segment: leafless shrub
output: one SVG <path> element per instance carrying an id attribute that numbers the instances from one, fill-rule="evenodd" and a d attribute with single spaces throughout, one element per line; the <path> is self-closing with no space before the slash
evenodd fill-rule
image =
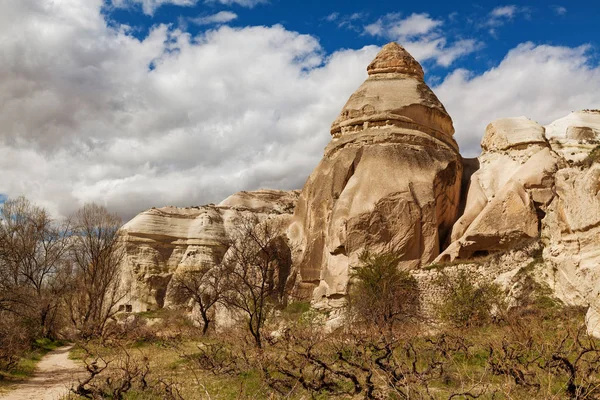
<path id="1" fill-rule="evenodd" d="M 214 310 L 214 306 L 221 300 L 225 286 L 225 276 L 221 268 L 211 268 L 213 269 L 202 268 L 195 270 L 189 270 L 174 276 L 171 284 L 174 302 L 183 303 L 191 301 L 198 308 L 202 321 L 202 334 L 206 335 L 213 319 L 212 315 Z"/>
<path id="2" fill-rule="evenodd" d="M 97 336 L 103 336 L 106 332 L 107 324 L 117 312 L 116 304 L 123 298 L 124 294 L 120 289 L 120 263 L 125 254 L 123 245 L 119 242 L 118 231 L 122 222 L 118 216 L 110 213 L 103 207 L 93 204 L 87 204 L 73 216 L 70 252 L 72 267 L 70 286 L 65 303 L 69 312 L 70 319 L 81 337 L 86 338 Z"/>
<path id="3" fill-rule="evenodd" d="M 87 399 L 102 399 L 109 398 L 117 400 L 123 399 L 127 392 L 133 389 L 138 389 L 142 391 L 149 389 L 148 376 L 150 372 L 149 361 L 146 357 L 133 357 L 129 351 L 122 347 L 120 348 L 119 356 L 114 359 L 108 359 L 99 355 L 94 355 L 87 347 L 82 346 L 86 354 L 83 360 L 88 375 L 77 384 L 72 390 L 73 393 Z"/>
<path id="4" fill-rule="evenodd" d="M 256 347 L 261 348 L 263 344 L 263 336 L 262 332 L 266 319 L 277 304 L 284 301 L 285 295 L 286 282 L 291 268 L 291 257 L 290 250 L 282 234 L 281 226 L 275 220 L 269 220 L 259 223 L 255 217 L 244 217 L 237 223 L 238 229 L 232 235 L 228 251 L 222 263 L 220 272 L 227 276 L 226 285 L 223 294 L 223 303 L 233 311 L 241 313 L 245 317 L 248 329 L 254 340 Z"/>

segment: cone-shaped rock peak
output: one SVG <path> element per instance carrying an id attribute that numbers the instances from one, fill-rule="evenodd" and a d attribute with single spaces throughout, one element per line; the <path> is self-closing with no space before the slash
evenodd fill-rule
<path id="1" fill-rule="evenodd" d="M 424 72 L 421 66 L 402 46 L 395 42 L 391 42 L 384 46 L 375 58 L 367 68 L 369 75 L 372 75 L 386 73 L 398 73 L 408 75 L 416 78 L 422 81 L 424 78 Z"/>
<path id="2" fill-rule="evenodd" d="M 458 153 L 458 148 L 453 138 L 454 130 L 452 121 L 441 102 L 423 80 L 424 74 L 420 64 L 399 44 L 393 42 L 384 46 L 368 67 L 369 77 L 348 100 L 338 117 L 332 124 L 331 133 L 334 139 L 357 134 L 373 134 L 389 132 L 399 135 L 423 135 L 442 142 Z"/>
<path id="3" fill-rule="evenodd" d="M 417 61 L 397 43 L 390 43 L 383 48 L 368 68 L 369 76 L 349 99 L 331 128 L 332 139 L 326 148 L 323 158 L 304 186 L 288 231 L 289 238 L 297 250 L 294 255 L 301 280 L 297 287 L 301 296 L 312 296 L 314 304 L 332 307 L 342 303 L 350 284 L 351 266 L 359 264 L 359 255 L 366 249 L 374 253 L 391 252 L 400 256 L 399 268 L 411 269 L 426 265 L 436 258 L 458 215 L 463 168 L 457 145 L 453 138 L 452 120 L 436 96 L 423 80 L 423 70 Z"/>

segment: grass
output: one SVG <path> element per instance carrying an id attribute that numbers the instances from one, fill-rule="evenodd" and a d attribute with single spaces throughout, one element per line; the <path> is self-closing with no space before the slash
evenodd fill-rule
<path id="1" fill-rule="evenodd" d="M 36 369 L 37 364 L 45 355 L 59 347 L 63 346 L 66 343 L 62 341 L 55 341 L 48 339 L 37 339 L 32 345 L 32 349 L 23 355 L 15 367 L 9 371 L 0 371 L 0 391 L 11 385 L 25 381 L 33 375 Z"/>

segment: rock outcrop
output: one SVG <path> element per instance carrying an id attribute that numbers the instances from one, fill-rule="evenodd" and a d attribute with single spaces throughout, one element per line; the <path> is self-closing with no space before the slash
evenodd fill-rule
<path id="1" fill-rule="evenodd" d="M 209 268 L 219 263 L 227 250 L 227 241 L 232 231 L 236 229 L 236 222 L 245 216 L 256 216 L 258 221 L 270 218 L 289 218 L 299 195 L 299 191 L 260 190 L 252 192 L 241 192 L 231 196 L 218 205 L 209 205 L 189 208 L 167 207 L 150 209 L 141 213 L 122 227 L 121 235 L 126 247 L 126 256 L 124 262 L 124 285 L 127 289 L 128 296 L 122 303 L 131 306 L 132 311 L 143 311 L 161 308 L 169 304 L 169 284 L 174 274 L 198 268 Z"/>
<path id="2" fill-rule="evenodd" d="M 532 240 L 539 240 L 543 249 L 542 268 L 539 269 L 539 279 L 547 284 L 565 304 L 589 307 L 587 321 L 589 332 L 600 337 L 600 150 L 600 112 L 582 111 L 573 113 L 543 128 L 534 122 L 522 117 L 495 121 L 488 126 L 482 142 L 483 153 L 479 158 L 479 169 L 471 175 L 464 213 L 453 226 L 450 246 L 438 257 L 437 262 L 450 261 L 467 263 L 479 255 L 513 250 Z"/>
<path id="3" fill-rule="evenodd" d="M 479 170 L 471 175 L 464 213 L 453 226 L 450 246 L 438 257 L 437 262 L 452 261 L 471 258 L 475 255 L 483 255 L 496 251 L 507 250 L 522 242 L 539 236 L 540 215 L 544 215 L 546 208 L 554 196 L 554 175 L 562 163 L 560 157 L 553 152 L 544 137 L 544 127 L 524 117 L 498 120 L 489 124 L 482 141 L 483 152 L 479 159 Z"/>
<path id="4" fill-rule="evenodd" d="M 285 274 L 278 281 L 280 288 L 294 281 L 297 296 L 311 299 L 315 308 L 333 308 L 329 323 L 342 314 L 351 274 L 362 251 L 393 252 L 400 258 L 399 268 L 411 270 L 424 290 L 425 305 L 434 294 L 438 267 L 453 272 L 467 270 L 483 281 L 500 283 L 512 294 L 527 289 L 522 283 L 523 271 L 534 271 L 536 283 L 547 285 L 559 299 L 570 305 L 589 306 L 587 320 L 589 332 L 600 338 L 600 111 L 577 111 L 544 127 L 524 117 L 500 119 L 488 124 L 482 142 L 482 155 L 476 159 L 463 159 L 453 138 L 453 122 L 444 107 L 424 81 L 424 72 L 418 62 L 396 43 L 386 45 L 367 69 L 369 76 L 348 101 L 331 127 L 331 138 L 323 157 L 301 191 L 286 192 L 267 190 L 237 193 L 217 205 L 188 208 L 167 207 L 145 211 L 121 228 L 127 251 L 124 267 L 129 296 L 125 301 L 136 312 L 170 305 L 169 282 L 176 273 L 217 265 L 223 258 L 237 223 L 246 216 L 254 216 L 257 223 L 274 218 L 287 228 L 288 241 L 278 236 L 276 245 L 286 246 Z M 292 262 L 291 280 L 286 276 Z"/>
<path id="5" fill-rule="evenodd" d="M 553 122 L 545 127 L 545 133 L 553 150 L 569 161 L 579 162 L 586 158 L 589 153 L 600 143 L 600 110 L 585 110 L 583 111 L 573 112 L 567 116 Z"/>
<path id="6" fill-rule="evenodd" d="M 398 44 L 392 43 L 385 46 L 368 68 L 369 77 L 350 98 L 331 128 L 332 140 L 326 148 L 323 159 L 310 176 L 302 191 L 289 231 L 290 240 L 296 244 L 295 265 L 300 274 L 299 295 L 312 296 L 315 305 L 333 305 L 346 294 L 350 271 L 362 251 L 367 249 L 374 252 L 393 251 L 401 257 L 401 268 L 412 269 L 427 264 L 437 257 L 459 209 L 462 165 L 457 145 L 453 138 L 453 124 L 444 107 L 423 80 L 424 73 L 418 62 Z"/>

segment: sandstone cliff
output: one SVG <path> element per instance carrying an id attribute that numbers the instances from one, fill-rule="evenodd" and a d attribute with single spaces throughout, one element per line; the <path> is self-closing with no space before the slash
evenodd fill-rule
<path id="1" fill-rule="evenodd" d="M 430 88 L 423 82 L 423 69 L 400 45 L 392 43 L 385 46 L 368 68 L 369 77 L 350 98 L 331 128 L 332 139 L 325 151 L 324 157 L 304 185 L 289 231 L 289 237 L 297 247 L 295 265 L 300 275 L 299 292 L 306 296 L 312 294 L 314 302 L 324 306 L 333 305 L 346 294 L 350 270 L 363 250 L 395 252 L 401 256 L 402 268 L 411 269 L 430 263 L 437 255 L 458 213 L 462 172 L 461 158 L 453 136 L 454 130 L 451 118 Z"/>
<path id="2" fill-rule="evenodd" d="M 187 208 L 170 207 L 154 208 L 141 213 L 122 227 L 121 235 L 126 247 L 126 256 L 123 267 L 124 275 L 124 285 L 127 289 L 128 297 L 122 302 L 132 306 L 132 311 L 143 311 L 161 308 L 169 303 L 169 284 L 174 274 L 191 269 L 212 267 L 221 261 L 227 249 L 226 242 L 239 219 L 246 215 L 255 215 L 259 221 L 269 218 L 286 218 L 293 210 L 299 195 L 298 191 L 259 190 L 252 192 L 241 192 L 229 197 L 219 204 Z"/>
<path id="3" fill-rule="evenodd" d="M 523 117 L 494 121 L 487 128 L 482 143 L 483 152 L 479 159 L 479 169 L 471 176 L 468 190 L 465 194 L 466 204 L 464 212 L 453 226 L 450 245 L 435 262 L 468 263 L 479 256 L 495 253 L 509 253 L 532 241 L 539 241 L 543 256 L 537 269 L 537 279 L 547 284 L 558 298 L 567 304 L 588 307 L 588 330 L 600 337 L 600 147 L 600 111 L 579 111 L 543 127 Z M 507 270 L 514 275 L 523 264 L 493 265 L 487 267 L 497 273 L 495 278 L 509 288 L 502 276 Z"/>

